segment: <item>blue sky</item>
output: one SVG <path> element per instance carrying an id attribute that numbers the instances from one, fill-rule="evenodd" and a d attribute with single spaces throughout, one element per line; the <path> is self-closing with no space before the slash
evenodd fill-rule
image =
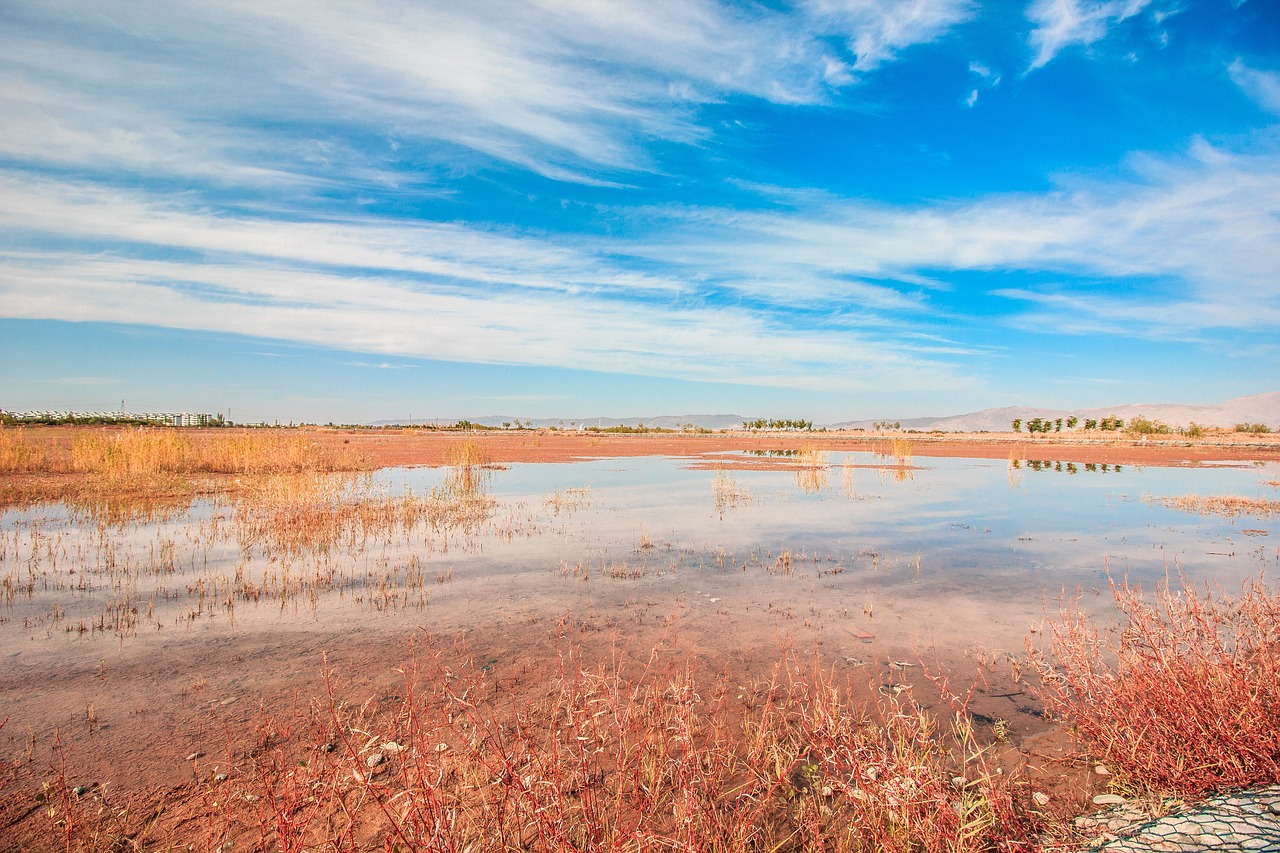
<path id="1" fill-rule="evenodd" d="M 1280 388 L 1280 8 L 1273 0 L 918 0 L 446 2 L 6 0 L 0 17 L 0 408 L 230 411 L 235 420 L 357 421 L 408 417 L 645 415 L 724 412 L 818 420 L 943 415 L 1008 404 L 1079 408 L 1131 402 L 1209 402 Z"/>

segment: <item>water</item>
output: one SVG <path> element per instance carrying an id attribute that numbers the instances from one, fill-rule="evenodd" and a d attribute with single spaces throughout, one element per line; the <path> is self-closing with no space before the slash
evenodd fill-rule
<path id="1" fill-rule="evenodd" d="M 246 536 L 234 500 L 201 501 L 160 518 L 110 523 L 56 504 L 0 514 L 5 605 L 0 610 L 0 654 L 95 657 L 105 644 L 142 650 L 182 637 L 228 637 L 266 631 L 413 630 L 456 631 L 513 618 L 603 612 L 620 629 L 678 615 L 695 631 L 726 642 L 725 633 L 786 633 L 801 637 L 874 638 L 901 647 L 940 643 L 1015 648 L 1061 595 L 1079 591 L 1105 616 L 1110 577 L 1147 585 L 1178 573 L 1231 590 L 1280 561 L 1280 536 L 1274 516 L 1191 515 L 1158 500 L 1189 494 L 1277 498 L 1280 465 L 1245 463 L 1175 468 L 928 458 L 906 467 L 867 453 L 830 453 L 823 468 L 795 468 L 793 461 L 724 454 L 689 459 L 627 458 L 575 463 L 517 464 L 488 473 L 484 486 L 492 503 L 482 523 L 455 525 L 420 521 L 293 549 Z M 448 471 L 419 468 L 383 470 L 360 488 L 365 496 L 425 495 L 445 485 Z"/>

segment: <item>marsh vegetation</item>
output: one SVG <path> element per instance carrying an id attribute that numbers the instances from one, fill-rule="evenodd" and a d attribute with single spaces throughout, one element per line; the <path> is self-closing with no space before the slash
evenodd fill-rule
<path id="1" fill-rule="evenodd" d="M 1071 820 L 1100 789 L 1153 801 L 1277 779 L 1280 751 L 1274 748 L 1277 595 L 1258 578 L 1273 566 L 1274 465 L 1174 470 L 1035 459 L 918 461 L 912 440 L 895 440 L 857 454 L 808 443 L 781 455 L 727 454 L 537 465 L 495 463 L 483 440 L 454 435 L 438 467 L 373 471 L 355 448 L 327 449 L 289 432 L 192 439 L 168 430 L 85 433 L 55 446 L 6 429 L 0 442 L 6 475 L 45 477 L 38 485 L 7 491 L 0 521 L 0 648 L 14 664 L 5 702 L 7 825 L 24 839 L 58 837 L 57 849 L 162 849 L 175 841 L 209 849 L 642 849 L 1029 849 L 1080 840 Z M 160 791 L 115 773 L 104 757 L 130 755 L 180 717 L 194 728 L 139 766 L 185 765 L 186 782 L 156 770 Z M 1214 726 L 1234 706 L 1264 722 L 1207 742 L 1192 730 Z M 149 669 L 175 673 L 182 687 L 130 705 L 120 698 L 146 688 Z M 60 705 L 29 690 L 51 666 L 67 673 Z M 1042 611 L 1045 591 L 1076 590 L 1059 613 Z M 1204 711 L 1197 720 L 1152 724 L 1191 702 Z M 1044 739 L 1064 737 L 1075 732 L 1046 772 Z M 1191 500 L 1200 491 L 1239 499 Z M 1176 754 L 1178 741 L 1204 747 Z"/>

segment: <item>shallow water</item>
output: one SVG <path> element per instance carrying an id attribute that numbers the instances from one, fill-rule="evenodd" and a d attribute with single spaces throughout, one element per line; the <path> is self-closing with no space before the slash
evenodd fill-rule
<path id="1" fill-rule="evenodd" d="M 620 629 L 683 614 L 690 629 L 725 639 L 725 631 L 879 639 L 892 645 L 948 644 L 1014 648 L 1059 595 L 1080 590 L 1105 616 L 1109 575 L 1146 586 L 1177 572 L 1230 589 L 1280 562 L 1280 531 L 1274 517 L 1194 515 L 1154 500 L 1189 494 L 1280 498 L 1280 466 L 1273 463 L 1170 468 L 931 458 L 907 466 L 867 453 L 830 453 L 822 468 L 777 468 L 779 461 L 724 453 L 691 459 L 633 458 L 557 464 L 518 464 L 486 473 L 484 484 L 493 506 L 478 524 L 413 522 L 294 547 L 247 536 L 234 500 L 201 501 L 163 518 L 113 524 L 55 505 L 0 514 L 5 603 L 0 610 L 0 654 L 33 659 L 95 659 L 104 646 L 142 652 L 181 637 L 227 637 L 265 631 L 336 632 L 357 629 L 454 631 L 524 615 L 535 618 L 578 612 L 615 613 L 609 623 Z M 356 493 L 376 500 L 426 494 L 445 485 L 445 469 L 381 470 Z"/>

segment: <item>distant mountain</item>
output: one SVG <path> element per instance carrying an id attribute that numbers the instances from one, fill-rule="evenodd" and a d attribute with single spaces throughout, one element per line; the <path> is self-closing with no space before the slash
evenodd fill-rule
<path id="1" fill-rule="evenodd" d="M 468 418 L 472 423 L 493 427 L 501 427 L 505 424 L 514 425 L 517 421 L 523 426 L 537 428 L 575 429 L 579 426 L 601 428 L 620 426 L 636 427 L 641 426 L 674 429 L 687 428 L 691 423 L 694 428 L 717 430 L 739 428 L 747 418 L 739 415 L 725 414 L 686 414 L 688 415 L 617 418 L 600 417 L 578 418 L 519 418 L 509 415 L 496 415 Z M 412 423 L 419 424 L 453 425 L 459 419 L 415 419 Z M 369 426 L 387 426 L 410 425 L 408 419 L 373 421 Z"/>
<path id="2" fill-rule="evenodd" d="M 1236 398 L 1219 404 L 1199 405 L 1165 403 L 1125 404 L 1099 408 L 1072 410 L 1014 406 L 988 409 L 960 415 L 898 419 L 901 429 L 934 430 L 953 432 L 1010 431 L 1013 419 L 1020 419 L 1025 423 L 1036 417 L 1051 420 L 1075 416 L 1082 422 L 1087 419 L 1101 419 L 1112 415 L 1128 420 L 1136 416 L 1162 421 L 1173 427 L 1184 427 L 1193 422 L 1205 426 L 1231 427 L 1239 423 L 1263 423 L 1280 430 L 1280 391 Z M 601 417 L 527 419 L 509 415 L 493 415 L 467 419 L 474 423 L 495 428 L 519 422 L 524 427 L 570 429 L 583 427 L 641 426 L 677 429 L 691 425 L 695 428 L 718 430 L 737 429 L 750 418 L 734 414 L 687 414 L 644 417 L 614 418 Z M 823 425 L 830 429 L 871 429 L 887 419 L 847 421 Z M 453 425 L 458 419 L 413 419 L 413 424 Z M 373 421 L 370 426 L 410 425 L 409 419 Z"/>
<path id="3" fill-rule="evenodd" d="M 1230 399 L 1220 404 L 1198 405 L 1166 403 L 1124 404 L 1099 408 L 1070 410 L 1029 407 L 1008 407 L 989 409 L 962 415 L 901 420 L 901 429 L 938 430 L 953 432 L 1010 431 L 1013 419 L 1021 419 L 1024 423 L 1036 417 L 1051 420 L 1075 416 L 1082 422 L 1087 419 L 1099 419 L 1113 415 L 1127 420 L 1140 416 L 1176 427 L 1184 427 L 1193 422 L 1205 426 L 1230 427 L 1240 423 L 1264 423 L 1275 429 L 1280 428 L 1280 391 Z M 840 422 L 829 426 L 833 429 L 872 429 L 876 420 Z"/>

